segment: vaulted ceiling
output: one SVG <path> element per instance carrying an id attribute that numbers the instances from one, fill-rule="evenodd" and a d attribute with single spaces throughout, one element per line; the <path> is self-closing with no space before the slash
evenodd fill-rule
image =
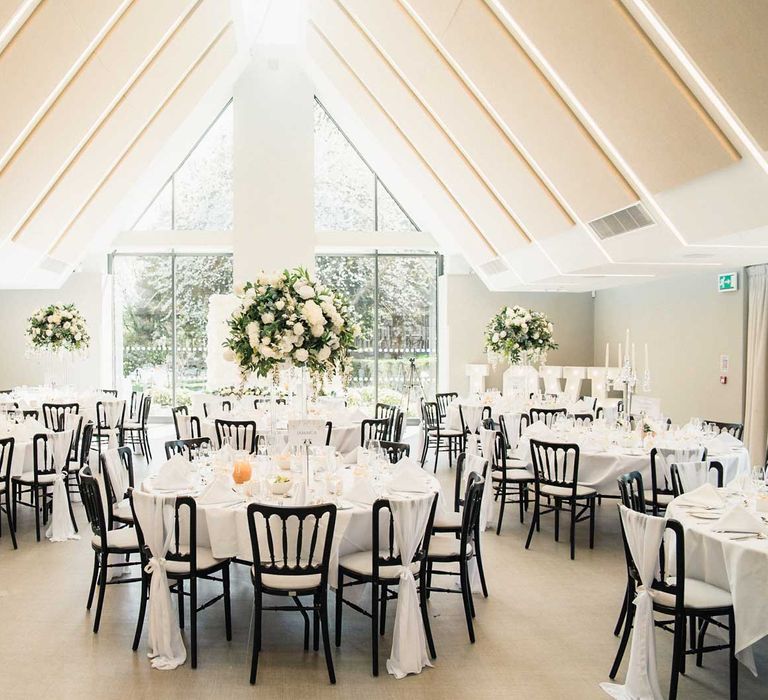
<path id="1" fill-rule="evenodd" d="M 768 134 L 768 54 L 762 31 L 768 26 L 768 3 L 757 0 L 496 0 L 311 0 L 307 42 L 319 95 L 347 131 L 374 144 L 383 174 L 389 169 L 405 184 L 397 197 L 448 249 L 463 253 L 492 289 L 591 289 L 692 269 L 744 264 L 768 259 L 768 167 L 764 151 Z M 653 222 L 650 226 L 602 239 L 589 227 L 589 222 L 640 202 Z"/>
<path id="2" fill-rule="evenodd" d="M 492 289 L 594 289 L 687 270 L 739 265 L 768 260 L 768 125 L 768 2 L 759 0 L 307 0 L 306 62 L 320 98 L 406 208 L 449 254 L 463 255 Z M 55 286 L 93 245 L 116 207 L 185 118 L 240 53 L 236 37 L 251 36 L 269 4 L 266 0 L 0 0 L 0 286 Z M 598 237 L 589 222 L 640 203 L 652 224 L 610 237 Z"/>

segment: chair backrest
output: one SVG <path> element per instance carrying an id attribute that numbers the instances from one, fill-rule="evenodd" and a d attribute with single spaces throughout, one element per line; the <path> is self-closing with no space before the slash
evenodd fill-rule
<path id="1" fill-rule="evenodd" d="M 561 415 L 563 416 L 567 415 L 567 408 L 531 408 L 529 412 L 529 416 L 531 424 L 540 421 L 544 422 L 547 427 L 551 427 L 554 420 L 557 415 Z"/>
<path id="2" fill-rule="evenodd" d="M 106 452 L 99 455 L 99 467 L 101 475 L 104 481 L 105 490 L 111 510 L 111 505 L 122 501 L 127 495 L 129 490 L 134 487 L 134 478 L 133 457 L 132 450 L 128 447 L 120 447 L 116 448 L 119 459 L 119 466 L 126 471 L 127 477 L 126 483 L 129 486 L 125 492 L 118 493 L 116 490 L 117 486 L 114 482 L 107 467 L 107 456 Z"/>
<path id="3" fill-rule="evenodd" d="M 503 435 L 508 446 L 512 447 L 517 445 L 524 429 L 530 426 L 530 419 L 528 413 L 521 413 L 519 416 L 519 424 L 513 430 L 512 426 L 507 426 L 507 421 L 504 414 L 499 414 L 498 422 L 499 424 L 499 428 Z M 515 434 L 510 434 L 511 432 Z"/>
<path id="4" fill-rule="evenodd" d="M 98 401 L 96 404 L 96 429 L 99 431 L 109 428 L 121 428 L 125 423 L 126 401 L 117 402 L 117 411 L 115 411 L 113 406 L 115 402 L 109 402 L 109 407 L 106 402 Z M 116 422 L 110 426 L 110 419 Z"/>
<path id="5" fill-rule="evenodd" d="M 443 420 L 446 416 L 448 407 L 454 400 L 458 399 L 458 392 L 443 392 L 435 394 L 435 401 L 438 407 L 439 417 Z"/>
<path id="6" fill-rule="evenodd" d="M 390 421 L 386 418 L 378 419 L 364 419 L 361 423 L 361 431 L 360 446 L 365 447 L 368 440 L 374 439 L 379 440 L 387 440 L 388 434 L 388 430 Z"/>
<path id="7" fill-rule="evenodd" d="M 217 409 L 223 412 L 231 412 L 232 408 L 232 404 L 230 400 L 224 399 L 217 402 L 203 402 L 203 408 L 204 416 L 207 417 L 209 416 L 209 411 L 217 410 Z"/>
<path id="8" fill-rule="evenodd" d="M 578 444 L 562 443 L 553 443 L 530 439 L 530 445 L 534 476 L 537 485 L 542 484 L 572 489 L 572 496 L 576 496 L 580 452 Z"/>
<path id="9" fill-rule="evenodd" d="M 650 453 L 652 490 L 654 499 L 654 503 L 658 505 L 658 495 L 674 495 L 671 477 L 663 467 L 664 460 L 670 464 L 675 460 L 672 454 L 672 450 L 660 452 L 659 448 L 653 447 Z M 701 451 L 692 456 L 690 450 L 684 451 L 689 453 L 687 457 L 681 461 L 706 461 L 707 449 L 702 447 Z"/>
<path id="10" fill-rule="evenodd" d="M 401 458 L 409 456 L 410 452 L 410 445 L 406 443 L 402 443 L 390 441 L 381 441 L 381 447 L 386 452 L 390 462 L 395 465 Z"/>
<path id="11" fill-rule="evenodd" d="M 719 489 L 723 487 L 724 472 L 723 464 L 717 461 L 713 461 L 708 464 L 705 462 L 688 462 L 674 463 L 670 465 L 672 488 L 674 496 L 677 497 L 704 484 L 709 482 L 709 471 L 716 471 L 716 485 Z"/>
<path id="12" fill-rule="evenodd" d="M 64 423 L 66 414 L 70 413 L 79 414 L 79 403 L 43 403 L 42 406 L 43 419 L 45 427 L 52 431 L 59 432 L 65 429 Z"/>
<path id="13" fill-rule="evenodd" d="M 171 411 L 177 439 L 188 439 L 182 436 L 182 422 L 188 423 L 189 427 L 189 438 L 194 438 L 202 436 L 200 420 L 198 416 L 189 416 L 187 406 L 180 405 L 176 407 L 171 408 Z"/>
<path id="14" fill-rule="evenodd" d="M 743 440 L 744 423 L 733 423 L 710 420 L 704 420 L 703 423 L 705 427 L 710 426 L 708 427 L 716 428 L 719 433 L 725 432 L 740 440 Z"/>
<path id="15" fill-rule="evenodd" d="M 465 496 L 463 492 L 465 488 L 465 482 L 464 475 L 465 469 L 469 468 L 469 458 L 467 454 L 462 452 L 459 455 L 456 462 L 456 469 L 454 487 L 454 512 L 458 512 L 465 502 L 464 500 Z M 491 460 L 483 459 L 483 464 L 480 475 L 483 479 L 487 479 L 488 466 Z"/>
<path id="16" fill-rule="evenodd" d="M 595 419 L 599 419 L 604 417 L 605 413 L 604 409 L 601 405 L 601 407 L 597 407 L 595 411 Z"/>
<path id="17" fill-rule="evenodd" d="M 151 395 L 145 395 L 142 401 L 142 405 L 139 418 L 139 422 L 142 427 L 146 428 L 150 414 L 152 399 Z"/>
<path id="18" fill-rule="evenodd" d="M 102 549 L 106 549 L 107 545 L 107 537 L 108 527 L 101 495 L 101 490 L 98 480 L 86 469 L 80 473 L 80 493 L 87 520 L 91 527 L 93 534 L 100 538 Z"/>
<path id="19" fill-rule="evenodd" d="M 81 427 L 82 429 L 80 440 L 79 465 L 80 469 L 82 469 L 88 465 L 94 429 L 94 425 L 90 420 Z"/>
<path id="20" fill-rule="evenodd" d="M 617 480 L 622 504 L 626 507 L 637 512 L 646 513 L 646 506 L 642 475 L 639 471 L 633 471 L 620 476 Z"/>
<path id="21" fill-rule="evenodd" d="M 103 389 L 102 388 L 101 393 L 112 396 L 116 398 L 117 398 L 119 392 L 115 389 Z"/>
<path id="22" fill-rule="evenodd" d="M 141 392 L 132 391 L 128 408 L 129 412 L 129 418 L 132 420 L 138 420 L 140 416 L 140 412 L 143 405 L 143 400 L 144 394 Z"/>
<path id="23" fill-rule="evenodd" d="M 56 466 L 56 458 L 54 441 L 58 438 L 42 433 L 33 436 L 32 444 L 33 454 L 33 471 L 35 482 L 39 475 L 49 474 L 53 474 L 57 472 Z M 73 432 L 69 439 L 69 447 L 65 453 L 62 449 L 62 454 L 65 454 L 64 462 L 61 466 L 61 471 L 67 471 L 72 445 L 72 440 Z"/>
<path id="24" fill-rule="evenodd" d="M 232 448 L 238 450 L 244 450 L 254 454 L 257 450 L 259 438 L 255 421 L 243 420 L 229 420 L 216 418 L 215 423 L 215 427 L 218 445 L 220 448 L 222 446 L 224 439 L 228 439 Z"/>
<path id="25" fill-rule="evenodd" d="M 497 426 L 492 418 L 484 418 L 481 424 L 483 429 L 490 430 L 496 430 Z"/>
<path id="26" fill-rule="evenodd" d="M 248 507 L 247 512 L 255 574 L 255 586 L 258 592 L 262 584 L 261 575 L 299 576 L 320 575 L 322 587 L 327 583 L 332 543 L 334 534 L 337 508 L 332 504 L 298 507 L 282 507 L 251 503 Z"/>
<path id="27" fill-rule="evenodd" d="M 212 441 L 207 437 L 194 437 L 196 438 L 180 439 L 165 442 L 165 450 L 166 458 L 170 459 L 173 455 L 178 454 L 185 456 L 192 461 L 203 445 L 210 445 Z"/>
<path id="28" fill-rule="evenodd" d="M 393 439 L 394 424 L 399 411 L 397 406 L 381 403 L 377 403 L 375 409 L 375 419 L 386 419 L 388 422 L 386 432 L 386 434 L 383 439 L 389 440 Z"/>
<path id="29" fill-rule="evenodd" d="M 585 396 L 583 395 L 579 397 L 579 400 L 584 402 L 588 405 L 591 404 L 591 409 L 593 412 L 596 410 L 598 397 Z"/>
<path id="30" fill-rule="evenodd" d="M 12 463 L 15 443 L 14 437 L 0 438 L 0 484 L 4 483 L 6 487 L 5 491 L 8 496 L 10 493 L 10 467 Z M 10 495 L 9 500 L 10 503 Z"/>
<path id="31" fill-rule="evenodd" d="M 39 411 L 36 409 L 24 409 L 22 412 L 24 418 L 30 417 L 36 420 L 40 419 L 39 418 Z"/>
<path id="32" fill-rule="evenodd" d="M 422 418 L 425 430 L 434 430 L 439 429 L 440 419 L 438 405 L 436 402 L 423 402 L 422 407 Z"/>
<path id="33" fill-rule="evenodd" d="M 460 538 L 460 557 L 465 558 L 468 546 L 472 541 L 473 537 L 479 537 L 480 529 L 480 517 L 482 498 L 486 480 L 475 472 L 471 472 L 468 476 L 466 483 L 461 522 Z"/>
<path id="34" fill-rule="evenodd" d="M 575 423 L 580 424 L 585 427 L 590 426 L 594 419 L 593 415 L 590 413 L 574 413 L 574 419 Z"/>
<path id="35" fill-rule="evenodd" d="M 404 425 L 404 414 L 402 410 L 398 410 L 394 423 L 394 425 L 391 436 L 391 441 L 396 442 L 400 442 L 402 438 L 403 429 Z"/>
<path id="36" fill-rule="evenodd" d="M 379 579 L 379 569 L 383 567 L 402 564 L 402 560 L 395 544 L 395 538 L 394 517 L 391 504 L 389 499 L 377 499 L 373 505 L 372 532 L 372 575 L 374 580 Z M 411 562 L 420 562 L 426 558 L 433 525 L 438 494 L 434 494 L 429 516 L 426 525 L 425 531 L 421 536 L 420 541 L 413 558 Z M 426 567 L 421 567 L 422 571 Z"/>

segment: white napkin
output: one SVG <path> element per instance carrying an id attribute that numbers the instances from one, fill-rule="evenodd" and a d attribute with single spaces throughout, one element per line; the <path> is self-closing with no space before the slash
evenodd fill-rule
<path id="1" fill-rule="evenodd" d="M 213 460 L 214 464 L 221 465 L 227 465 L 231 463 L 234 457 L 234 453 L 230 445 L 226 444 L 217 451 L 215 453 L 213 456 Z"/>
<path id="2" fill-rule="evenodd" d="M 427 493 L 433 490 L 428 481 L 428 476 L 420 466 L 415 461 L 408 457 L 403 457 L 395 466 L 394 472 L 387 484 L 388 489 L 394 491 L 421 493 Z"/>
<path id="3" fill-rule="evenodd" d="M 523 435 L 524 437 L 536 439 L 541 439 L 552 438 L 554 435 L 553 431 L 542 421 L 535 421 L 523 431 Z"/>
<path id="4" fill-rule="evenodd" d="M 768 526 L 762 522 L 760 518 L 747 510 L 740 504 L 733 504 L 714 525 L 714 530 L 725 530 L 735 533 L 739 532 L 744 533 L 755 533 L 768 534 Z"/>
<path id="5" fill-rule="evenodd" d="M 347 500 L 366 505 L 371 505 L 376 501 L 378 497 L 373 488 L 369 479 L 361 476 L 359 477 L 354 477 L 349 491 L 345 491 L 344 495 Z"/>
<path id="6" fill-rule="evenodd" d="M 723 432 L 719 434 L 706 443 L 709 452 L 715 453 L 720 452 L 727 452 L 734 448 L 738 448 L 743 446 L 743 442 L 728 433 Z"/>
<path id="7" fill-rule="evenodd" d="M 192 478 L 190 472 L 190 464 L 188 460 L 181 455 L 176 454 L 161 466 L 154 481 L 153 488 L 166 491 L 171 491 L 189 489 L 193 484 Z"/>
<path id="8" fill-rule="evenodd" d="M 369 417 L 367 414 L 358 408 L 354 408 L 349 412 L 348 419 L 350 423 L 360 423 Z"/>
<path id="9" fill-rule="evenodd" d="M 679 497 L 678 502 L 682 504 L 699 506 L 704 507 L 719 507 L 724 504 L 724 500 L 717 488 L 710 483 L 706 483 L 692 491 L 686 493 Z"/>
<path id="10" fill-rule="evenodd" d="M 201 505 L 223 505 L 242 502 L 244 499 L 232 489 L 230 477 L 220 477 L 213 480 L 205 489 L 197 499 L 197 502 Z"/>
<path id="11" fill-rule="evenodd" d="M 293 487 L 292 500 L 294 505 L 298 506 L 302 506 L 306 505 L 307 499 L 307 490 L 305 481 L 303 479 L 295 482 Z"/>

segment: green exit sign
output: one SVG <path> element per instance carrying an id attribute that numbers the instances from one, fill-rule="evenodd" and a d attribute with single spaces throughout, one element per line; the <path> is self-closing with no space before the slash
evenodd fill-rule
<path id="1" fill-rule="evenodd" d="M 723 273 L 718 275 L 718 292 L 735 292 L 738 288 L 738 278 L 736 272 L 732 272 L 730 273 Z"/>

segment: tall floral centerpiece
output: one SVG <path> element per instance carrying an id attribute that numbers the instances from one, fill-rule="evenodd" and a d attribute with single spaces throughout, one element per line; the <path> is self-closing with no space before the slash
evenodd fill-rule
<path id="1" fill-rule="evenodd" d="M 262 273 L 252 282 L 235 285 L 235 293 L 241 303 L 228 322 L 230 332 L 225 342 L 224 358 L 238 364 L 244 382 L 252 375 L 277 378 L 280 368 L 299 367 L 303 376 L 308 372 L 316 387 L 326 378 L 335 374 L 344 375 L 348 370 L 350 352 L 355 346 L 355 339 L 360 331 L 347 300 L 337 292 L 315 281 L 304 268 L 297 268 L 273 274 Z"/>
<path id="2" fill-rule="evenodd" d="M 559 347 L 553 340 L 554 327 L 545 314 L 515 305 L 503 307 L 491 320 L 486 329 L 485 344 L 491 363 L 496 364 L 499 359 L 504 359 L 514 366 L 505 372 L 504 383 L 504 394 L 516 389 L 526 394 L 538 390 L 538 374 L 531 364 L 543 364 L 546 360 L 547 352 Z"/>
<path id="3" fill-rule="evenodd" d="M 28 318 L 26 334 L 31 352 L 41 357 L 45 363 L 46 375 L 46 384 L 52 384 L 55 377 L 64 379 L 63 383 L 66 384 L 70 361 L 79 356 L 84 356 L 90 343 L 90 337 L 84 317 L 74 304 L 52 304 L 40 309 Z"/>

